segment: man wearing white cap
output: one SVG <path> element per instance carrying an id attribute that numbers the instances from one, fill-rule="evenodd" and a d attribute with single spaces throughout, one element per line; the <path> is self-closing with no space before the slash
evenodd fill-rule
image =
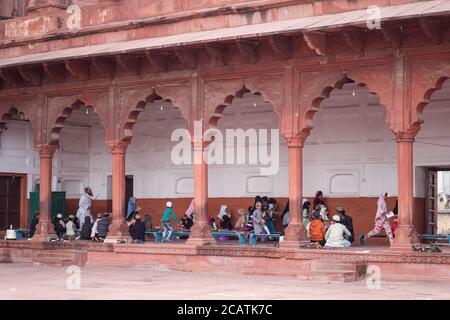
<path id="1" fill-rule="evenodd" d="M 59 213 L 56 216 L 56 220 L 54 224 L 54 226 L 55 232 L 59 240 L 60 238 L 60 240 L 64 237 L 66 230 L 66 226 L 64 221 L 63 220 L 63 215 Z"/>
<path id="2" fill-rule="evenodd" d="M 166 204 L 166 208 L 164 212 L 163 216 L 161 220 L 162 223 L 164 228 L 162 239 L 163 242 L 167 241 L 171 241 L 170 239 L 173 232 L 173 228 L 171 223 L 170 220 L 172 216 L 173 218 L 175 223 L 177 220 L 177 218 L 172 208 L 173 204 L 169 200 Z"/>
<path id="3" fill-rule="evenodd" d="M 344 225 L 340 223 L 340 215 L 334 215 L 331 222 L 330 226 L 326 233 L 325 238 L 326 242 L 324 247 L 339 248 L 346 248 L 351 246 L 350 242 L 344 238 L 344 235 L 351 236 L 351 232 Z"/>

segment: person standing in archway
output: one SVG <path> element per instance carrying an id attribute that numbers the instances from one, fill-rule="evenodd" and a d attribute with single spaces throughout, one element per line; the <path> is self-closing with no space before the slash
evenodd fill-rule
<path id="1" fill-rule="evenodd" d="M 79 207 L 77 211 L 76 216 L 78 219 L 80 226 L 79 224 L 79 229 L 81 230 L 85 221 L 85 217 L 88 216 L 92 219 L 91 213 L 92 197 L 93 195 L 92 190 L 89 186 L 85 188 L 85 192 L 80 198 L 79 203 Z"/>

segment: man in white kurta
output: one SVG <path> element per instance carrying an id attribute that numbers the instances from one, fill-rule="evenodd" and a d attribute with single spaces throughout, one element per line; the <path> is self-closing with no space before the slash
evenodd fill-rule
<path id="1" fill-rule="evenodd" d="M 83 225 L 85 221 L 85 217 L 88 216 L 91 218 L 91 222 L 93 220 L 90 212 L 92 201 L 92 195 L 93 195 L 92 191 L 90 187 L 86 187 L 88 188 L 85 188 L 85 193 L 80 197 L 79 204 L 79 209 L 77 210 L 76 217 L 78 218 L 80 230 L 81 230 Z"/>

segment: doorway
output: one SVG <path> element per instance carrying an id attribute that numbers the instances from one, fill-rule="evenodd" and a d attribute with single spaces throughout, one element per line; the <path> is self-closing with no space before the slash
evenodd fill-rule
<path id="1" fill-rule="evenodd" d="M 450 169 L 446 168 L 427 168 L 426 205 L 426 232 L 429 234 L 450 234 Z"/>
<path id="2" fill-rule="evenodd" d="M 13 228 L 19 228 L 21 220 L 21 178 L 17 176 L 0 176 L 0 229 L 3 230 L 8 229 L 12 225 Z"/>
<path id="3" fill-rule="evenodd" d="M 124 217 L 126 217 L 128 204 L 129 198 L 133 196 L 133 191 L 134 193 L 133 186 L 134 184 L 133 175 L 127 175 L 126 178 L 125 197 L 125 204 Z"/>

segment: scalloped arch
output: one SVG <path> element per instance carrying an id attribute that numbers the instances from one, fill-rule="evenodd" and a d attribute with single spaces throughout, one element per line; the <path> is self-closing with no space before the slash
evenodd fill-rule
<path id="1" fill-rule="evenodd" d="M 144 111 L 148 103 L 152 103 L 159 100 L 172 103 L 172 108 L 173 108 L 180 112 L 183 118 L 187 121 L 182 114 L 182 110 L 176 106 L 171 99 L 166 99 L 159 95 L 156 91 L 156 89 L 152 89 L 152 93 L 143 100 L 138 101 L 135 107 L 129 113 L 126 121 L 123 126 L 123 137 L 121 137 L 121 141 L 126 142 L 131 142 L 133 135 L 133 128 L 137 121 L 140 113 Z"/>
<path id="2" fill-rule="evenodd" d="M 208 123 L 209 128 L 217 128 L 218 122 L 223 116 L 225 109 L 231 106 L 235 98 L 243 98 L 246 93 L 251 93 L 255 95 L 261 96 L 264 102 L 272 104 L 272 110 L 277 114 L 280 122 L 281 117 L 279 111 L 274 107 L 272 101 L 266 100 L 262 93 L 258 91 L 253 91 L 249 89 L 243 84 L 242 88 L 237 91 L 233 94 L 226 96 L 222 103 L 215 107 L 214 112 L 209 118 L 207 123 Z"/>
<path id="3" fill-rule="evenodd" d="M 308 107 L 303 113 L 303 124 L 300 124 L 301 131 L 307 133 L 314 128 L 313 120 L 316 112 L 320 110 L 320 106 L 323 101 L 330 98 L 332 91 L 336 89 L 343 89 L 344 85 L 353 83 L 356 87 L 365 88 L 370 88 L 367 84 L 363 82 L 358 82 L 344 75 L 344 77 L 336 82 L 333 85 L 325 87 L 320 95 L 313 98 L 311 103 Z M 379 96 L 376 92 L 369 91 L 369 93 Z M 388 115 L 387 107 L 381 104 L 386 111 Z"/>

